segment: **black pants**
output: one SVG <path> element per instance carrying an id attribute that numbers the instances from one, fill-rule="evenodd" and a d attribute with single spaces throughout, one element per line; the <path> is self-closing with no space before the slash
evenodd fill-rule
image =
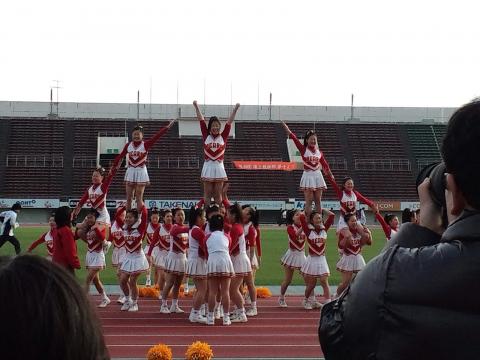
<path id="1" fill-rule="evenodd" d="M 16 254 L 18 255 L 21 251 L 20 243 L 16 237 L 15 236 L 5 235 L 1 235 L 0 238 L 0 249 L 7 241 L 9 242 L 14 246 Z"/>

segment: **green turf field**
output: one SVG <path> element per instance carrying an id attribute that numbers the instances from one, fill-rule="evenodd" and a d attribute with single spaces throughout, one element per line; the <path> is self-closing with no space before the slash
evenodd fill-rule
<path id="1" fill-rule="evenodd" d="M 262 229 L 262 247 L 263 255 L 261 261 L 261 267 L 257 274 L 256 281 L 257 285 L 280 285 L 283 279 L 283 268 L 280 263 L 280 259 L 286 250 L 288 243 L 286 229 L 284 227 L 277 229 Z M 331 274 L 329 281 L 330 285 L 338 285 L 341 274 L 337 270 L 335 265 L 338 259 L 338 255 L 334 230 L 332 229 L 328 234 L 327 252 L 326 256 L 330 268 Z M 41 234 L 47 230 L 47 227 L 21 227 L 16 230 L 16 235 L 21 243 L 22 251 L 26 251 L 29 245 L 38 238 Z M 363 254 L 367 262 L 373 257 L 377 255 L 383 247 L 385 243 L 385 235 L 381 229 L 373 229 L 373 234 L 374 238 L 372 246 L 364 247 Z M 116 276 L 111 265 L 111 248 L 107 256 L 107 269 L 101 272 L 101 279 L 106 284 L 117 284 Z M 78 241 L 78 248 L 80 260 L 83 266 L 85 258 L 86 247 L 84 241 Z M 13 255 L 14 251 L 13 247 L 10 243 L 6 243 L 0 250 L 0 255 Z M 42 244 L 35 249 L 33 253 L 43 256 L 46 254 L 46 246 Z M 303 279 L 297 274 L 295 274 L 293 285 L 299 285 L 303 284 Z M 77 271 L 77 275 L 80 280 L 84 279 L 85 273 L 84 269 Z M 142 276 L 140 283 L 144 283 L 144 276 Z"/>

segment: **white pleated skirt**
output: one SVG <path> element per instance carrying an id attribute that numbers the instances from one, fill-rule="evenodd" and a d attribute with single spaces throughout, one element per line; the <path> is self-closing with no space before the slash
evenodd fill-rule
<path id="1" fill-rule="evenodd" d="M 161 269 L 165 269 L 165 260 L 168 255 L 169 252 L 166 250 L 160 250 L 158 247 L 158 252 L 155 258 L 154 263 L 155 267 Z"/>
<path id="2" fill-rule="evenodd" d="M 112 266 L 116 268 L 117 267 L 121 265 L 125 258 L 126 254 L 126 250 L 124 246 L 123 246 L 119 248 L 114 246 L 112 253 Z"/>
<path id="3" fill-rule="evenodd" d="M 127 251 L 123 262 L 120 267 L 120 271 L 130 274 L 137 274 L 145 272 L 149 267 L 149 265 L 143 249 L 140 249 L 132 253 Z"/>
<path id="4" fill-rule="evenodd" d="M 99 269 L 101 270 L 105 268 L 105 263 L 106 265 L 105 259 L 105 255 L 103 251 L 95 252 L 97 251 L 87 251 L 86 256 L 86 268 L 89 269 Z"/>
<path id="5" fill-rule="evenodd" d="M 345 272 L 358 272 L 364 268 L 365 266 L 365 261 L 362 255 L 363 254 L 351 255 L 342 254 L 342 256 L 338 262 L 336 266 L 338 271 Z"/>
<path id="6" fill-rule="evenodd" d="M 306 275 L 317 278 L 330 275 L 330 272 L 328 264 L 324 255 L 319 256 L 315 256 L 309 255 L 306 259 L 305 263 L 302 267 L 300 271 L 302 275 L 306 276 Z"/>
<path id="7" fill-rule="evenodd" d="M 191 278 L 198 278 L 203 279 L 207 277 L 207 260 L 199 257 L 198 256 L 194 257 L 189 256 L 186 266 L 186 275 Z"/>
<path id="8" fill-rule="evenodd" d="M 228 253 L 220 252 L 216 252 L 209 254 L 207 265 L 207 277 L 232 277 L 236 275 L 234 270 L 232 261 Z"/>
<path id="9" fill-rule="evenodd" d="M 146 185 L 150 184 L 148 172 L 146 166 L 140 167 L 132 167 L 128 166 L 126 171 L 124 179 L 125 183 L 133 185 L 139 184 L 140 185 Z"/>
<path id="10" fill-rule="evenodd" d="M 219 181 L 227 181 L 228 179 L 227 175 L 225 170 L 223 161 L 214 161 L 208 160 L 204 161 L 204 162 L 201 174 L 201 181 L 208 181 L 212 182 Z"/>
<path id="11" fill-rule="evenodd" d="M 231 256 L 231 260 L 233 265 L 234 273 L 235 271 L 235 276 L 245 276 L 251 273 L 252 272 L 252 268 L 250 260 L 247 254 L 243 252 L 241 252 L 237 255 L 233 256 Z"/>
<path id="12" fill-rule="evenodd" d="M 315 191 L 320 189 L 323 190 L 327 189 L 327 187 L 323 176 L 321 171 L 319 170 L 315 170 L 317 171 L 304 171 L 300 182 L 300 189 L 303 190 L 311 190 Z"/>
<path id="13" fill-rule="evenodd" d="M 286 252 L 281 259 L 281 262 L 283 266 L 293 269 L 297 269 L 298 270 L 302 268 L 306 261 L 306 256 L 304 251 L 300 251 L 291 249 L 289 248 Z"/>
<path id="14" fill-rule="evenodd" d="M 184 253 L 177 253 L 170 251 L 166 257 L 165 260 L 165 265 L 164 270 L 166 273 L 170 273 L 178 275 L 184 275 L 186 270 L 186 261 L 187 263 L 186 254 Z"/>

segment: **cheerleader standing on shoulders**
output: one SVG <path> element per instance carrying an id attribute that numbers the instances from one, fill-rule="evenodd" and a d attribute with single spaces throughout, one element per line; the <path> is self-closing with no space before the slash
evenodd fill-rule
<path id="1" fill-rule="evenodd" d="M 219 120 L 216 116 L 211 116 L 207 126 L 206 121 L 201 112 L 196 101 L 193 104 L 195 108 L 196 114 L 199 121 L 202 135 L 204 152 L 204 162 L 202 170 L 201 177 L 204 187 L 204 199 L 206 206 L 210 205 L 212 196 L 216 204 L 222 204 L 222 194 L 224 182 L 228 180 L 225 170 L 223 161 L 229 134 L 231 129 L 231 125 L 234 120 L 240 104 L 236 104 L 224 128 L 223 132 L 220 132 L 221 128 L 221 124 Z"/>
<path id="2" fill-rule="evenodd" d="M 328 177 L 340 201 L 340 215 L 337 226 L 336 231 L 338 238 L 348 236 L 350 232 L 350 228 L 346 223 L 344 219 L 347 214 L 356 214 L 356 209 L 357 201 L 360 201 L 372 208 L 375 206 L 373 202 L 362 195 L 361 193 L 354 189 L 354 183 L 352 177 L 345 177 L 342 183 L 342 187 L 340 188 L 332 177 Z M 363 226 L 360 221 L 357 221 L 356 229 L 362 236 L 364 231 Z"/>
<path id="3" fill-rule="evenodd" d="M 375 216 L 377 220 L 381 225 L 384 232 L 386 236 L 387 241 L 391 240 L 392 237 L 398 232 L 399 228 L 399 221 L 397 216 L 392 214 L 385 214 L 384 218 L 381 215 L 378 208 L 378 205 L 375 205 L 374 209 L 375 213 Z"/>
<path id="4" fill-rule="evenodd" d="M 280 307 L 288 307 L 285 298 L 286 291 L 292 280 L 295 269 L 299 271 L 306 262 L 305 249 L 305 242 L 306 238 L 302 228 L 302 225 L 300 219 L 301 211 L 297 209 L 292 209 L 287 212 L 286 221 L 287 225 L 288 243 L 289 247 L 287 251 L 281 259 L 281 262 L 284 268 L 285 276 L 281 286 L 280 296 L 278 300 Z"/>
<path id="5" fill-rule="evenodd" d="M 229 234 L 231 239 L 230 254 L 235 274 L 231 281 L 230 288 L 230 297 L 236 307 L 231 319 L 232 322 L 247 322 L 248 320 L 245 312 L 243 294 L 242 296 L 241 287 L 245 281 L 249 289 L 254 288 L 251 264 L 246 248 L 246 243 L 242 221 L 242 210 L 236 202 L 228 208 L 227 215 L 231 228 Z"/>
<path id="6" fill-rule="evenodd" d="M 132 140 L 125 145 L 121 153 L 116 157 L 112 166 L 116 169 L 120 167 L 122 158 L 127 155 L 127 168 L 124 180 L 126 185 L 127 204 L 127 210 L 131 209 L 132 200 L 135 198 L 138 212 L 141 212 L 144 205 L 143 200 L 143 195 L 145 188 L 150 182 L 148 172 L 146 167 L 147 155 L 150 149 L 171 127 L 176 120 L 171 120 L 168 125 L 162 128 L 149 140 L 143 141 L 144 131 L 142 126 L 135 126 L 132 132 Z"/>
<path id="7" fill-rule="evenodd" d="M 181 209 L 175 209 L 174 215 L 175 223 L 170 233 L 171 237 L 169 253 L 165 259 L 165 263 L 166 283 L 161 295 L 161 313 L 181 313 L 185 312 L 178 306 L 178 299 L 180 287 L 181 286 L 186 269 L 186 252 L 188 245 L 188 241 L 189 227 L 184 225 L 185 217 L 185 212 Z M 167 302 L 169 293 L 172 288 L 172 304 L 169 310 Z"/>
<path id="8" fill-rule="evenodd" d="M 156 249 L 158 249 L 157 253 L 154 259 L 154 263 L 156 271 L 157 284 L 159 288 L 160 294 L 160 298 L 165 285 L 165 260 L 168 254 L 170 247 L 171 237 L 170 232 L 173 226 L 173 217 L 171 209 L 165 209 L 163 217 L 164 223 L 157 228 L 154 233 L 152 242 L 150 247 L 148 251 L 148 256 L 151 256 L 153 251 Z"/>
<path id="9" fill-rule="evenodd" d="M 92 172 L 92 185 L 87 189 L 72 213 L 72 220 L 74 220 L 78 215 L 84 204 L 88 202 L 91 207 L 97 211 L 99 215 L 96 222 L 100 225 L 110 226 L 110 216 L 106 206 L 107 193 L 110 185 L 116 173 L 117 169 L 112 167 L 107 176 L 104 168 L 98 167 Z M 76 230 L 76 236 L 84 240 L 87 230 L 87 225 L 83 223 L 77 225 Z"/>
<path id="10" fill-rule="evenodd" d="M 46 243 L 47 252 L 46 259 L 50 260 L 51 262 L 52 258 L 54 249 L 53 245 L 54 241 L 54 237 L 56 236 L 56 228 L 55 217 L 54 213 L 50 216 L 49 221 L 50 228 L 49 231 L 41 235 L 41 237 L 30 245 L 30 246 L 27 250 L 28 252 L 32 252 L 36 247 L 42 243 Z"/>
<path id="11" fill-rule="evenodd" d="M 337 296 L 339 296 L 351 282 L 353 274 L 357 273 L 365 267 L 365 261 L 361 253 L 363 245 L 372 245 L 372 238 L 371 233 L 365 226 L 361 234 L 358 230 L 356 215 L 352 214 L 347 214 L 344 219 L 349 228 L 349 232 L 346 236 L 340 235 L 339 246 L 343 251 L 342 257 L 337 264 L 337 270 L 341 272 L 342 277 L 342 281 L 337 290 Z"/>
<path id="12" fill-rule="evenodd" d="M 120 268 L 124 259 L 126 254 L 124 234 L 124 228 L 125 222 L 126 210 L 125 205 L 117 208 L 114 221 L 110 229 L 109 240 L 113 245 L 112 258 L 112 267 L 116 270 L 116 275 L 120 284 L 121 275 Z M 127 299 L 127 296 L 124 294 L 118 298 L 117 303 L 121 304 L 123 305 Z"/>
<path id="13" fill-rule="evenodd" d="M 223 232 L 224 224 L 222 215 L 214 215 L 210 218 L 209 225 L 212 232 L 206 240 L 208 254 L 207 271 L 209 293 L 208 300 L 208 306 L 207 325 L 214 325 L 214 314 L 216 295 L 217 290 L 221 291 L 221 296 L 224 315 L 223 316 L 223 325 L 231 325 L 229 313 L 230 299 L 229 293 L 231 278 L 235 275 L 233 265 L 229 253 L 229 249 L 230 241 Z"/>
<path id="14" fill-rule="evenodd" d="M 147 259 L 142 248 L 142 239 L 144 238 L 147 226 L 147 221 L 148 213 L 146 207 L 143 206 L 140 217 L 137 209 L 131 209 L 126 211 L 124 235 L 126 252 L 124 260 L 121 265 L 120 270 L 121 272 L 120 285 L 127 299 L 120 310 L 134 312 L 138 311 L 138 295 L 137 280 L 141 273 L 145 273 L 149 266 Z"/>
<path id="15" fill-rule="evenodd" d="M 151 286 L 151 270 L 154 265 L 155 261 L 155 257 L 157 256 L 159 250 L 158 247 L 154 247 L 152 244 L 153 238 L 155 232 L 160 226 L 160 218 L 159 213 L 157 208 L 153 208 L 150 217 L 150 221 L 147 227 L 145 238 L 147 242 L 147 244 L 144 249 L 145 254 L 147 254 L 147 259 L 149 263 L 149 268 L 146 274 L 146 285 L 147 287 Z M 154 277 L 155 283 L 157 283 L 157 278 L 155 272 Z M 151 246 L 153 248 L 152 252 L 149 251 Z"/>
<path id="16" fill-rule="evenodd" d="M 207 256 L 206 251 L 205 234 L 202 227 L 206 224 L 205 210 L 192 207 L 189 216 L 189 224 L 190 228 L 189 235 L 189 254 L 186 267 L 186 275 L 193 279 L 195 285 L 196 291 L 193 298 L 193 306 L 189 318 L 190 322 L 206 323 L 206 318 L 200 314 L 201 307 L 204 302 L 207 291 Z"/>
<path id="17" fill-rule="evenodd" d="M 320 279 L 320 284 L 323 289 L 323 296 L 328 302 L 330 299 L 330 293 L 328 279 L 330 272 L 326 259 L 325 254 L 327 235 L 328 230 L 334 222 L 334 213 L 323 208 L 323 213 L 328 216 L 327 221 L 323 222 L 322 214 L 314 211 L 310 215 L 310 223 L 311 227 L 307 224 L 305 214 L 300 216 L 303 231 L 309 244 L 309 254 L 305 262 L 300 271 L 304 277 L 306 285 L 305 293 L 305 297 L 303 301 L 303 305 L 305 309 L 319 308 L 322 305 L 316 301 L 314 291 L 318 279 Z"/>
<path id="18" fill-rule="evenodd" d="M 257 297 L 255 283 L 255 270 L 259 268 L 259 263 L 255 253 L 255 247 L 257 246 L 258 251 L 260 243 L 258 236 L 258 232 L 259 212 L 249 205 L 244 205 L 242 208 L 242 219 L 246 244 L 246 249 L 250 259 L 252 270 L 252 281 L 246 283 L 248 291 L 248 298 L 247 303 L 251 302 L 251 308 L 246 313 L 247 316 L 256 316 L 258 312 L 256 304 Z"/>
<path id="19" fill-rule="evenodd" d="M 304 170 L 300 183 L 300 189 L 304 192 L 305 202 L 305 211 L 307 218 L 312 210 L 312 201 L 314 201 L 316 211 L 320 213 L 322 211 L 321 200 L 323 191 L 327 189 L 325 181 L 322 174 L 322 170 L 326 173 L 329 178 L 335 179 L 323 154 L 319 149 L 316 133 L 311 130 L 307 131 L 305 135 L 303 145 L 298 139 L 290 130 L 286 124 L 282 120 L 282 123 L 290 139 L 293 140 L 302 157 Z"/>
<path id="20" fill-rule="evenodd" d="M 86 287 L 87 295 L 89 292 L 92 281 L 102 299 L 102 300 L 98 307 L 103 308 L 107 306 L 110 302 L 99 276 L 100 271 L 104 269 L 106 264 L 105 255 L 102 248 L 106 237 L 106 226 L 98 223 L 97 220 L 100 215 L 97 210 L 92 208 L 87 215 L 84 222 L 89 227 L 86 236 L 87 249 L 86 258 L 86 268 L 88 272 L 86 278 Z"/>

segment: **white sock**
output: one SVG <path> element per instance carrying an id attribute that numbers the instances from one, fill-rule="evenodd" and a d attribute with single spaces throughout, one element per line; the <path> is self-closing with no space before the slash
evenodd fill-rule
<path id="1" fill-rule="evenodd" d="M 221 303 L 220 302 L 216 302 L 215 305 L 215 309 L 219 309 L 221 305 Z"/>
<path id="2" fill-rule="evenodd" d="M 252 304 L 252 308 L 256 308 L 257 306 L 257 305 L 256 301 L 252 301 L 251 306 Z"/>
<path id="3" fill-rule="evenodd" d="M 164 306 L 169 306 L 167 304 L 167 300 L 165 299 L 160 300 L 162 301 L 161 305 Z"/>
<path id="4" fill-rule="evenodd" d="M 102 295 L 102 299 L 107 300 L 108 298 L 107 294 L 105 293 L 107 292 L 104 292 L 100 295 Z"/>
<path id="5" fill-rule="evenodd" d="M 173 299 L 172 301 L 172 305 L 175 306 L 179 305 L 178 304 L 178 299 Z"/>
<path id="6" fill-rule="evenodd" d="M 149 274 L 147 274 L 146 277 L 147 280 L 151 280 L 151 275 Z"/>
<path id="7" fill-rule="evenodd" d="M 129 297 L 128 295 L 127 300 L 129 303 L 133 303 L 132 297 L 130 295 Z"/>

